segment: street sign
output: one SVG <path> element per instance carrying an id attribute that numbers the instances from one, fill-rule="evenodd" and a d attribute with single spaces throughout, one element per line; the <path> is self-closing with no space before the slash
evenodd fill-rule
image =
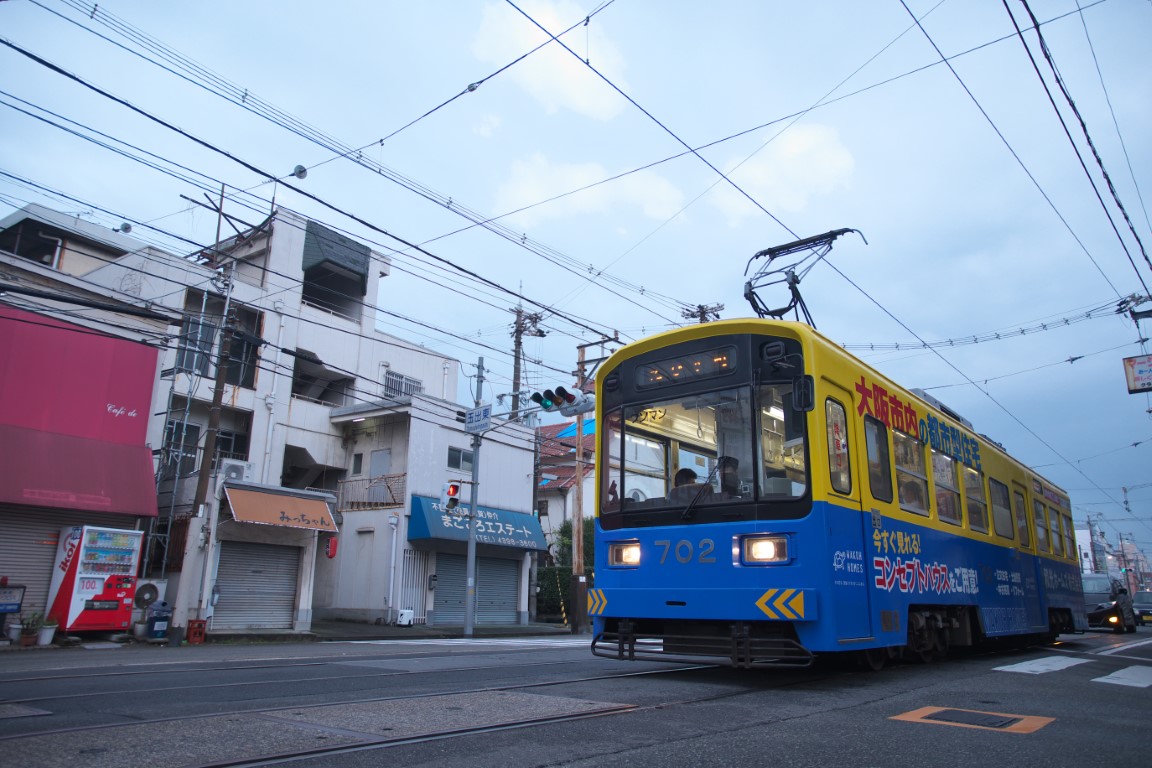
<path id="1" fill-rule="evenodd" d="M 1125 373 L 1129 393 L 1134 394 L 1152 391 L 1152 356 L 1139 356 L 1135 357 L 1124 358 Z"/>
<path id="2" fill-rule="evenodd" d="M 471 434 L 480 433 L 486 431 L 491 428 L 491 405 L 487 404 L 473 409 L 466 412 L 465 417 L 465 432 Z"/>

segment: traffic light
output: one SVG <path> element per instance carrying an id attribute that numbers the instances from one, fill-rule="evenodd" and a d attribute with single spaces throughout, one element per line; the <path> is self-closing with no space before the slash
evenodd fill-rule
<path id="1" fill-rule="evenodd" d="M 459 504 L 462 491 L 462 483 L 457 481 L 443 483 L 441 501 L 442 508 L 446 511 L 453 511 Z"/>
<path id="2" fill-rule="evenodd" d="M 530 399 L 539 405 L 543 411 L 550 412 L 558 411 L 565 416 L 573 416 L 593 410 L 595 406 L 594 396 L 585 393 L 579 390 L 571 391 L 559 385 L 553 390 L 546 390 L 531 394 Z"/>

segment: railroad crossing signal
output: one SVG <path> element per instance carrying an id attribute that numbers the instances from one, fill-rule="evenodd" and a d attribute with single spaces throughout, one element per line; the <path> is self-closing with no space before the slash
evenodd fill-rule
<path id="1" fill-rule="evenodd" d="M 559 385 L 553 390 L 546 390 L 534 393 L 530 396 L 531 400 L 539 405 L 543 411 L 550 412 L 558 411 L 565 416 L 573 416 L 588 412 L 594 409 L 595 405 L 594 395 L 587 394 L 578 390 L 570 391 Z"/>
<path id="2" fill-rule="evenodd" d="M 447 511 L 453 511 L 459 504 L 462 492 L 462 483 L 459 481 L 451 481 L 443 484 L 441 498 L 441 504 L 443 509 Z"/>

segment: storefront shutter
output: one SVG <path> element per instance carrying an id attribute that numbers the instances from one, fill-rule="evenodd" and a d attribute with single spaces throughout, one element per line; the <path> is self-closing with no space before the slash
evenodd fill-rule
<path id="1" fill-rule="evenodd" d="M 220 546 L 220 558 L 216 584 L 219 590 L 219 598 L 214 610 L 210 631 L 229 629 L 293 629 L 298 585 L 300 548 L 253 543 L 224 541 Z"/>

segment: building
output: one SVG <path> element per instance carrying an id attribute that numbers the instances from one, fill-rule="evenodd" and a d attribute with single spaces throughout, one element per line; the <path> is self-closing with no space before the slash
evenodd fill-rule
<path id="1" fill-rule="evenodd" d="M 564 524 L 573 520 L 578 504 L 585 527 L 593 525 L 595 496 L 595 418 L 583 419 L 583 439 L 578 442 L 582 444 L 584 462 L 582 468 L 577 468 L 577 422 L 572 422 L 543 426 L 537 429 L 539 457 L 537 483 L 537 504 L 542 528 L 549 544 L 549 552 L 553 559 L 557 556 L 559 530 Z M 577 478 L 581 471 L 583 478 L 579 493 L 576 492 Z M 586 561 L 591 562 L 591 553 L 586 553 Z"/>
<path id="2" fill-rule="evenodd" d="M 148 531 L 141 579 L 173 607 L 175 628 L 202 621 L 208 633 L 253 629 L 307 630 L 316 615 L 368 621 L 454 622 L 464 603 L 459 520 L 436 515 L 441 484 L 470 470 L 471 440 L 455 417 L 459 361 L 378 330 L 376 301 L 389 261 L 366 246 L 317 222 L 282 210 L 199 253 L 181 257 L 128 241 L 117 233 L 95 248 L 90 225 L 31 205 L 3 221 L 0 243 L 21 242 L 0 258 L 84 286 L 86 290 L 152 308 L 162 305 L 178 318 L 152 372 L 146 439 L 154 458 L 155 517 L 139 516 L 131 525 Z M 531 510 L 532 434 L 525 426 L 499 423 L 482 441 L 485 457 L 479 478 L 477 622 L 526 621 L 529 554 L 544 544 Z M 49 225 L 65 244 L 58 249 L 29 245 L 32 232 Z"/>

